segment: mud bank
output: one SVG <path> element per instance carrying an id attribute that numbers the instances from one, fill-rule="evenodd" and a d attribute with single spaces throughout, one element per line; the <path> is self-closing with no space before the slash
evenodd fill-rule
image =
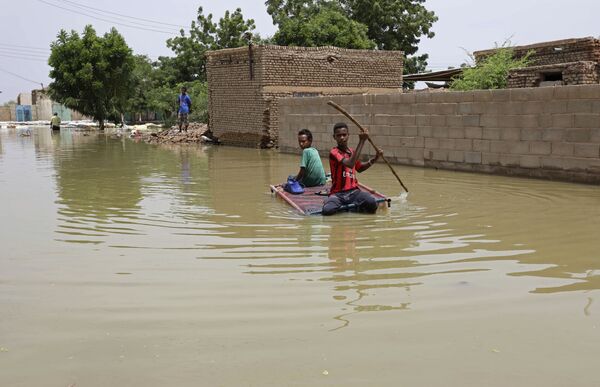
<path id="1" fill-rule="evenodd" d="M 139 134 L 144 136 L 146 142 L 156 144 L 180 144 L 203 143 L 218 143 L 218 139 L 214 138 L 208 130 L 207 124 L 195 123 L 191 123 L 187 131 L 179 131 L 178 127 L 175 126 L 165 130 L 158 132 L 146 134 Z"/>

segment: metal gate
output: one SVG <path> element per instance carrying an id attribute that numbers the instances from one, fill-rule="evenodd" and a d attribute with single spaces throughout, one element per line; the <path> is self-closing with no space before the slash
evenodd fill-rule
<path id="1" fill-rule="evenodd" d="M 31 105 L 16 105 L 16 121 L 21 122 L 27 121 L 31 121 L 32 119 L 32 112 Z"/>

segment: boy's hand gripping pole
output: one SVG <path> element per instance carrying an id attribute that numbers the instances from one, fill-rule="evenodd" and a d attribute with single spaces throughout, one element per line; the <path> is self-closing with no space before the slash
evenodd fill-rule
<path id="1" fill-rule="evenodd" d="M 345 116 L 361 130 L 361 132 L 365 132 L 365 128 L 357 121 L 343 108 L 331 100 L 326 103 L 331 106 L 337 110 Z M 382 154 L 381 157 L 390 169 L 393 174 L 401 185 L 404 190 L 408 193 L 408 190 L 401 180 L 400 178 L 389 162 L 385 158 Z M 373 147 L 377 150 L 378 149 L 369 135 L 368 140 Z"/>

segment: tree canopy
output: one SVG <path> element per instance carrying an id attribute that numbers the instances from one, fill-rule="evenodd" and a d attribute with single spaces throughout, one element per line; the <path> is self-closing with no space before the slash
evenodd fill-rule
<path id="1" fill-rule="evenodd" d="M 431 29 L 432 25 L 438 20 L 433 11 L 428 11 L 423 4 L 426 0 L 340 0 L 348 13 L 349 17 L 367 26 L 369 38 L 376 42 L 378 48 L 382 50 L 401 50 L 407 55 L 414 55 L 417 51 L 421 35 L 432 39 L 435 34 Z"/>
<path id="2" fill-rule="evenodd" d="M 188 34 L 182 29 L 179 36 L 167 40 L 167 45 L 176 55 L 172 58 L 159 58 L 165 65 L 171 68 L 177 81 L 182 82 L 206 79 L 206 63 L 205 52 L 210 50 L 239 47 L 248 43 L 243 39 L 256 28 L 253 19 L 245 20 L 239 7 L 232 13 L 226 11 L 223 17 L 219 19 L 218 23 L 213 22 L 213 14 L 203 15 L 203 8 L 199 6 L 197 17 L 192 23 Z"/>
<path id="3" fill-rule="evenodd" d="M 499 89 L 507 86 L 508 71 L 515 68 L 526 67 L 530 61 L 529 57 L 534 52 L 530 52 L 520 58 L 514 58 L 514 48 L 504 46 L 498 47 L 496 52 L 478 61 L 474 67 L 464 69 L 462 75 L 453 81 L 450 87 L 455 90 Z"/>
<path id="4" fill-rule="evenodd" d="M 114 28 L 99 38 L 92 26 L 87 25 L 81 36 L 75 31 L 68 32 L 61 30 L 56 39 L 51 45 L 51 52 L 48 62 L 51 67 L 50 76 L 53 80 L 49 86 L 49 93 L 51 98 L 78 112 L 92 117 L 99 122 L 101 130 L 105 120 L 119 115 L 124 112 L 133 93 L 134 80 L 133 75 L 135 64 L 132 52 L 121 35 Z"/>
<path id="5" fill-rule="evenodd" d="M 375 43 L 368 38 L 366 26 L 347 17 L 341 8 L 328 4 L 302 8 L 296 16 L 289 18 L 283 18 L 279 25 L 279 29 L 273 37 L 273 41 L 279 45 L 302 46 L 333 46 L 358 49 L 370 49 L 375 48 Z"/>
<path id="6" fill-rule="evenodd" d="M 434 12 L 427 10 L 423 4 L 426 0 L 266 0 L 267 11 L 272 17 L 273 23 L 280 28 L 274 37 L 276 43 L 282 45 L 306 45 L 310 46 L 329 45 L 350 48 L 373 48 L 373 43 L 379 50 L 402 50 L 405 55 L 405 73 L 413 73 L 425 71 L 428 55 L 424 54 L 415 57 L 421 37 L 434 38 L 432 26 L 438 19 Z M 324 12 L 330 16 L 334 11 L 343 14 L 344 18 L 339 16 L 326 18 L 322 17 Z M 332 39 L 329 31 L 337 35 L 337 39 Z M 366 26 L 366 37 L 362 34 Z"/>

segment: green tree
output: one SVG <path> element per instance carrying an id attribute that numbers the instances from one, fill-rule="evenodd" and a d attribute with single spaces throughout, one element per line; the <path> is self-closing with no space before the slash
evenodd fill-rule
<path id="1" fill-rule="evenodd" d="M 190 121 L 208 123 L 208 89 L 207 82 L 201 81 L 194 81 L 190 82 L 179 83 L 173 86 L 167 85 L 159 85 L 147 91 L 148 108 L 162 114 L 165 126 L 170 126 L 174 123 L 178 107 L 176 100 L 182 86 L 186 86 L 188 94 L 192 101 L 192 106 L 189 118 Z"/>
<path id="2" fill-rule="evenodd" d="M 432 25 L 438 20 L 433 11 L 428 11 L 423 4 L 426 0 L 340 0 L 351 18 L 367 26 L 369 38 L 376 42 L 378 48 L 382 50 L 401 50 L 407 55 L 414 55 L 417 51 L 421 36 L 433 38 L 435 34 L 431 29 Z"/>
<path id="3" fill-rule="evenodd" d="M 153 74 L 156 70 L 153 65 L 153 63 L 146 55 L 135 55 L 134 60 L 135 65 L 133 72 L 133 93 L 128 107 L 131 112 L 141 112 L 149 109 L 148 91 L 155 87 L 155 83 L 153 78 Z"/>
<path id="4" fill-rule="evenodd" d="M 61 30 L 58 35 L 57 40 L 51 43 L 51 52 L 48 62 L 51 67 L 50 76 L 53 80 L 49 86 L 49 93 L 52 99 L 76 111 L 92 117 L 99 122 L 100 130 L 104 130 L 104 123 L 106 119 L 119 116 L 124 113 L 130 101 L 133 91 L 134 80 L 132 75 L 135 65 L 132 51 L 127 45 L 123 37 L 113 28 L 101 37 L 97 36 L 95 31 L 91 25 L 87 25 L 81 36 L 75 31 L 68 32 Z"/>
<path id="5" fill-rule="evenodd" d="M 279 28 L 273 38 L 274 42 L 279 45 L 302 46 L 333 46 L 358 49 L 368 49 L 375 48 L 375 43 L 368 38 L 366 26 L 350 19 L 344 14 L 342 9 L 332 4 L 325 4 L 302 8 L 297 16 L 290 18 L 283 18 L 279 24 Z"/>
<path id="6" fill-rule="evenodd" d="M 211 50 L 239 47 L 247 44 L 245 36 L 256 28 L 253 19 L 244 20 L 240 7 L 232 13 L 226 11 L 224 17 L 220 18 L 218 23 L 213 22 L 213 14 L 203 15 L 203 7 L 198 7 L 197 20 L 192 21 L 188 36 L 182 28 L 179 36 L 167 40 L 167 46 L 175 53 L 175 57 L 170 59 L 160 58 L 167 69 L 173 72 L 175 79 L 179 82 L 186 82 L 206 79 L 206 63 L 205 52 Z"/>
<path id="7" fill-rule="evenodd" d="M 324 0 L 266 0 L 265 4 L 267 7 L 267 13 L 272 17 L 274 25 L 280 25 L 288 19 L 294 18 L 306 13 L 309 12 L 316 7 L 328 3 Z"/>
<path id="8" fill-rule="evenodd" d="M 196 81 L 185 84 L 181 84 L 180 86 L 186 86 L 188 94 L 189 94 L 192 101 L 192 109 L 189 117 L 190 121 L 208 123 L 208 86 L 207 82 Z"/>
<path id="9" fill-rule="evenodd" d="M 433 38 L 435 34 L 431 29 L 433 24 L 439 19 L 434 12 L 427 10 L 423 4 L 426 0 L 341 0 L 352 19 L 365 24 L 368 28 L 368 35 L 370 39 L 376 42 L 378 50 L 402 50 L 405 56 L 404 67 L 404 74 L 412 74 L 424 72 L 427 66 L 428 54 L 416 55 L 421 37 Z M 415 84 L 409 83 L 408 87 L 413 88 Z"/>
<path id="10" fill-rule="evenodd" d="M 278 44 L 296 44 L 296 40 L 308 41 L 302 37 L 306 34 L 301 27 L 303 23 L 311 24 L 310 18 L 318 14 L 313 10 L 325 8 L 341 10 L 348 18 L 367 27 L 367 38 L 376 44 L 376 48 L 383 50 L 401 50 L 405 53 L 404 74 L 413 74 L 426 70 L 428 54 L 416 55 L 421 37 L 434 38 L 434 32 L 430 29 L 438 19 L 434 12 L 427 10 L 423 4 L 426 0 L 266 0 L 267 11 L 272 17 L 274 24 L 279 26 L 279 31 L 276 35 L 283 33 L 286 39 L 276 40 Z M 338 39 L 335 44 L 345 48 L 344 42 L 354 42 L 350 39 Z M 329 19 L 330 23 L 342 22 L 338 19 Z M 358 48 L 372 48 L 361 46 L 354 46 Z M 348 30 L 342 28 L 342 33 Z M 319 25 L 322 29 L 327 26 Z M 319 42 L 315 45 L 323 45 Z"/>
<path id="11" fill-rule="evenodd" d="M 458 90 L 497 89 L 506 87 L 509 70 L 516 68 L 525 67 L 531 62 L 529 58 L 533 51 L 520 58 L 515 58 L 513 48 L 507 47 L 506 43 L 497 48 L 496 52 L 482 59 L 473 67 L 463 69 L 462 75 L 454 80 L 451 84 L 451 89 Z M 470 55 L 472 61 L 474 62 L 473 56 Z"/>

